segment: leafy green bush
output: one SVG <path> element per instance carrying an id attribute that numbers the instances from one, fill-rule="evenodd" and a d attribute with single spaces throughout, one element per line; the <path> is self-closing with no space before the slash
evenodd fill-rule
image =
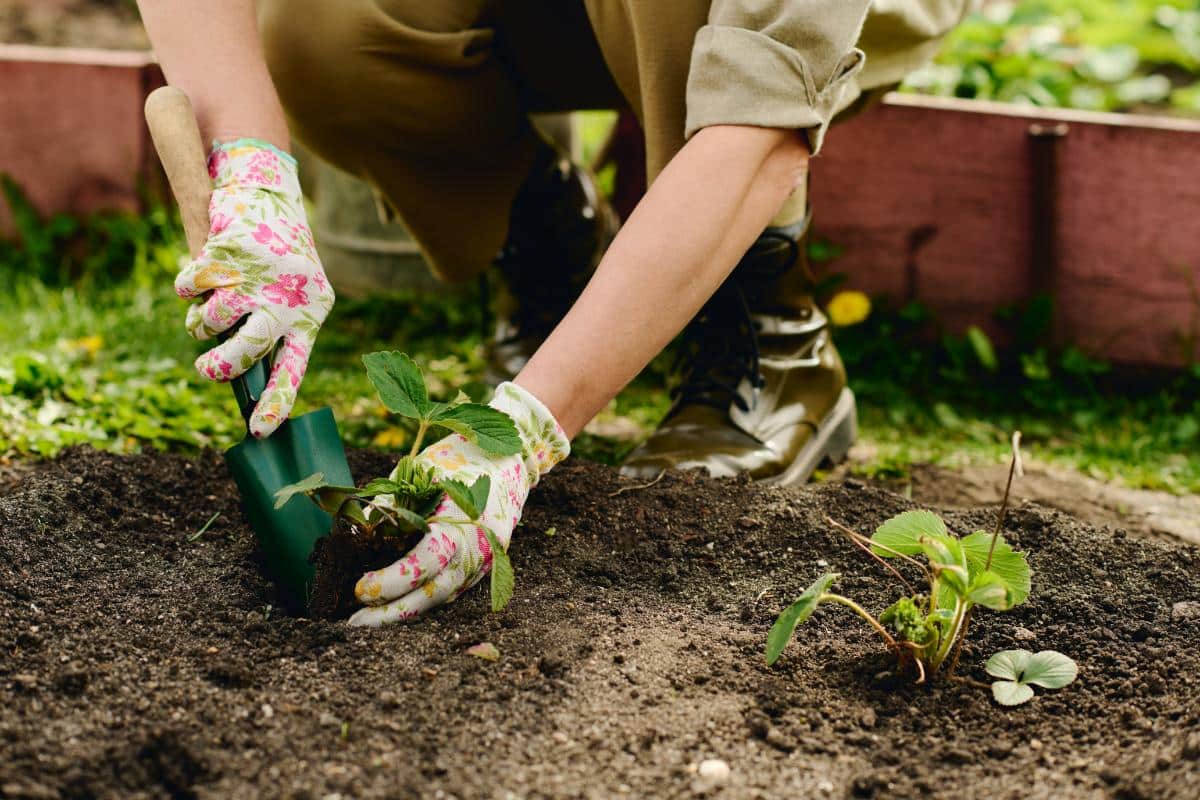
<path id="1" fill-rule="evenodd" d="M 1200 4 L 1193 0 L 1019 0 L 1019 2 L 990 2 L 951 33 L 935 63 L 909 76 L 905 90 L 936 95 L 1108 111 L 1173 108 L 1183 112 L 1200 112 Z"/>

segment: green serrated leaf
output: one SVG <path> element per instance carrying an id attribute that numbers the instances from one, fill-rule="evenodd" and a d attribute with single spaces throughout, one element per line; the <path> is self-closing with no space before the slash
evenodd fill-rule
<path id="1" fill-rule="evenodd" d="M 404 490 L 402 485 L 393 480 L 385 478 L 377 478 L 371 480 L 360 489 L 357 493 L 357 497 L 373 497 L 377 495 L 391 495 Z"/>
<path id="2" fill-rule="evenodd" d="M 482 513 L 486 509 L 491 487 L 491 478 L 487 475 L 482 475 L 471 485 L 470 490 L 472 501 L 476 508 Z"/>
<path id="3" fill-rule="evenodd" d="M 317 472 L 297 482 L 283 487 L 275 492 L 276 501 L 274 507 L 278 511 L 297 494 L 306 494 L 326 485 L 323 472 Z"/>
<path id="4" fill-rule="evenodd" d="M 820 598 L 839 577 L 840 573 L 826 573 L 809 586 L 795 602 L 781 613 L 773 625 L 768 635 L 766 651 L 766 661 L 769 666 L 776 662 L 790 641 L 797 626 L 808 619 L 820 603 Z"/>
<path id="5" fill-rule="evenodd" d="M 374 527 L 371 520 L 367 517 L 366 510 L 362 504 L 351 499 L 342 504 L 337 510 L 337 514 L 343 518 L 348 520 L 357 525 L 364 530 L 370 530 Z"/>
<path id="6" fill-rule="evenodd" d="M 419 532 L 423 533 L 429 531 L 430 527 L 426 519 L 417 513 L 402 507 L 387 508 L 387 514 L 394 518 L 399 533 L 406 534 Z"/>
<path id="7" fill-rule="evenodd" d="M 1078 674 L 1077 664 L 1070 658 L 1056 651 L 1046 650 L 1037 653 L 1030 657 L 1022 675 L 1024 682 L 1050 689 L 1062 688 L 1075 680 Z"/>
<path id="8" fill-rule="evenodd" d="M 380 351 L 364 355 L 362 359 L 369 378 L 375 387 L 384 406 L 391 412 L 413 419 L 423 419 L 431 407 L 421 370 L 408 355 L 398 351 Z"/>
<path id="9" fill-rule="evenodd" d="M 275 509 L 280 509 L 294 497 L 298 494 L 306 494 L 324 510 L 331 514 L 335 513 L 348 497 L 353 496 L 357 490 L 353 487 L 338 486 L 326 483 L 323 473 L 317 472 L 300 481 L 281 488 L 275 494 Z"/>
<path id="10" fill-rule="evenodd" d="M 492 551 L 492 564 L 490 582 L 491 605 L 493 612 L 499 612 L 507 606 L 513 595 L 515 583 L 515 574 L 510 560 L 505 550 L 493 532 L 485 526 L 483 529 Z"/>
<path id="11" fill-rule="evenodd" d="M 959 595 L 965 595 L 969 579 L 967 562 L 959 540 L 949 536 L 941 537 L 923 535 L 920 541 L 923 550 L 937 578 Z"/>
<path id="12" fill-rule="evenodd" d="M 353 487 L 331 486 L 323 486 L 310 493 L 311 497 L 322 509 L 331 514 L 339 514 L 348 499 L 354 497 L 358 491 Z"/>
<path id="13" fill-rule="evenodd" d="M 475 502 L 470 487 L 460 481 L 453 479 L 444 479 L 437 484 L 446 492 L 452 502 L 454 502 L 471 521 L 477 521 L 483 510 Z"/>
<path id="14" fill-rule="evenodd" d="M 1005 580 L 995 572 L 989 570 L 972 577 L 967 590 L 966 599 L 971 602 L 995 610 L 1002 611 L 1011 609 L 1013 605 L 1013 591 Z"/>
<path id="15" fill-rule="evenodd" d="M 922 553 L 921 536 L 937 539 L 950 538 L 944 523 L 941 518 L 931 512 L 922 510 L 914 510 L 901 513 L 882 523 L 871 538 L 872 542 L 883 547 L 872 547 L 877 555 L 884 557 L 894 557 L 897 552 L 906 555 L 916 555 Z"/>
<path id="16" fill-rule="evenodd" d="M 1031 590 L 1031 573 L 1025 553 L 1014 551 L 1001 535 L 997 541 L 992 557 L 990 569 L 1005 581 L 1012 593 L 1012 606 L 1021 605 L 1028 597 Z M 972 576 L 983 571 L 991 544 L 992 534 L 982 531 L 978 531 L 962 539 L 961 544 Z"/>
<path id="17" fill-rule="evenodd" d="M 992 682 L 992 690 L 995 700 L 1003 706 L 1017 706 L 1029 701 L 1034 695 L 1033 689 L 1027 684 L 1004 680 Z"/>
<path id="18" fill-rule="evenodd" d="M 460 405 L 444 407 L 431 421 L 463 436 L 490 454 L 500 456 L 513 455 L 521 452 L 522 442 L 515 425 L 509 416 L 491 407 L 473 403 L 465 403 Z"/>

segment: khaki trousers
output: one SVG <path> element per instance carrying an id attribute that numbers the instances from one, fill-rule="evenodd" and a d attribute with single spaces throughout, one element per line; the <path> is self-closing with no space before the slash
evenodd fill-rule
<path id="1" fill-rule="evenodd" d="M 334 165 L 369 181 L 399 214 L 439 277 L 453 282 L 470 278 L 488 265 L 506 237 L 510 205 L 532 162 L 539 139 L 527 117 L 528 112 L 632 107 L 646 134 L 648 182 L 652 180 L 684 143 L 688 73 L 695 33 L 708 21 L 709 0 L 565 0 L 551 3 L 526 0 L 259 0 L 259 22 L 267 62 L 296 138 Z M 847 93 L 842 112 L 858 109 L 883 86 L 895 84 L 894 69 L 873 81 L 865 70 L 856 76 L 857 90 Z M 862 39 L 879 39 L 868 18 Z M 929 51 L 928 37 L 917 44 Z"/>

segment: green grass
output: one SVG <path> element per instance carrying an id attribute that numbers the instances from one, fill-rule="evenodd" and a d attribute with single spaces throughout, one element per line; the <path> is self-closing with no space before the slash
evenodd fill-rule
<path id="1" fill-rule="evenodd" d="M 182 331 L 184 304 L 174 296 L 170 283 L 184 249 L 176 226 L 161 210 L 143 217 L 107 217 L 70 225 L 63 220 L 25 224 L 30 247 L 0 247 L 0 456 L 50 455 L 79 442 L 122 453 L 147 448 L 183 451 L 230 446 L 244 434 L 229 389 L 197 378 L 190 363 L 204 348 Z M 1130 380 L 1076 351 L 1055 352 L 1039 344 L 1049 324 L 1050 307 L 1044 303 L 1006 315 L 1018 346 L 997 356 L 981 337 L 943 337 L 936 319 L 918 306 L 893 311 L 877 308 L 864 323 L 839 330 L 837 338 L 859 398 L 863 449 L 871 455 L 855 468 L 870 475 L 901 477 L 915 461 L 951 465 L 1005 459 L 1009 431 L 1021 428 L 1030 455 L 1102 478 L 1117 478 L 1131 486 L 1200 492 L 1200 369 Z M 358 359 L 363 352 L 394 347 L 411 353 L 426 371 L 435 393 L 448 396 L 461 388 L 476 397 L 485 394 L 478 299 L 469 292 L 434 298 L 402 296 L 338 303 L 319 340 L 297 411 L 332 405 L 348 445 L 399 449 L 410 435 L 382 412 Z M 604 423 L 647 432 L 666 409 L 665 356 L 654 364 L 601 415 Z M 576 453 L 612 464 L 633 446 L 631 438 L 584 434 L 576 443 Z"/>

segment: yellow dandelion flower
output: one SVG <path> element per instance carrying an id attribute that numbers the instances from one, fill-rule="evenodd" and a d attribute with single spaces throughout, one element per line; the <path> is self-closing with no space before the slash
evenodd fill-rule
<path id="1" fill-rule="evenodd" d="M 94 357 L 103 345 L 103 337 L 99 335 L 89 335 L 66 343 L 70 349 L 84 352 L 90 357 Z"/>
<path id="2" fill-rule="evenodd" d="M 407 437 L 405 433 L 401 428 L 395 427 L 389 427 L 376 434 L 372 441 L 372 445 L 383 448 L 400 448 L 405 442 Z"/>
<path id="3" fill-rule="evenodd" d="M 827 305 L 827 312 L 833 324 L 840 327 L 850 326 L 861 322 L 869 316 L 871 311 L 871 303 L 867 295 L 861 291 L 841 291 L 831 299 Z"/>

